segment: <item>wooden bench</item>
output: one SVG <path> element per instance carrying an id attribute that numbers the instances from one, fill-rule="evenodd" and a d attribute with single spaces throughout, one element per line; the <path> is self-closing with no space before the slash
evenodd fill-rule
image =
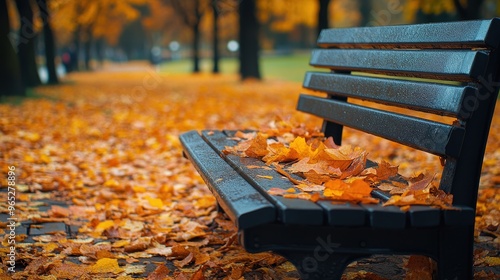
<path id="1" fill-rule="evenodd" d="M 235 131 L 191 131 L 180 136 L 185 154 L 193 163 L 215 196 L 220 207 L 237 226 L 241 243 L 248 252 L 272 251 L 284 256 L 296 266 L 303 279 L 340 279 L 346 265 L 356 259 L 376 254 L 425 255 L 437 261 L 438 279 L 472 279 L 475 212 L 481 168 L 490 125 L 499 89 L 499 65 L 500 19 L 381 27 L 367 27 L 322 30 L 318 40 L 318 48 L 312 52 L 311 65 L 332 70 L 328 72 L 307 72 L 303 87 L 327 93 L 325 97 L 302 94 L 298 102 L 298 110 L 324 118 L 323 133 L 341 140 L 342 127 L 346 126 L 385 138 L 441 157 L 444 164 L 439 188 L 452 195 L 454 209 L 445 210 L 427 206 L 412 206 L 406 212 L 395 206 L 384 207 L 376 204 L 333 204 L 327 201 L 313 202 L 309 200 L 289 199 L 266 193 L 271 188 L 288 189 L 293 184 L 283 179 L 273 170 L 249 169 L 249 165 L 264 165 L 260 160 L 221 153 L 225 146 L 233 146 L 236 142 L 228 139 Z M 455 118 L 454 123 L 441 123 L 401 113 L 395 113 L 349 102 L 347 98 L 366 100 L 402 108 Z M 385 200 L 389 195 L 373 190 L 372 195 Z M 259 176 L 274 176 L 272 181 Z M 360 73 L 373 73 L 382 75 L 360 75 Z"/>

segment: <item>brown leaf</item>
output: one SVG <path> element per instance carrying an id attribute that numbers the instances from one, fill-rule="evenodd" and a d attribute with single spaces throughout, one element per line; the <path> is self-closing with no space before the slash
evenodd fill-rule
<path id="1" fill-rule="evenodd" d="M 433 272 L 431 259 L 429 257 L 418 255 L 411 255 L 405 267 L 407 271 L 405 278 L 405 280 L 419 280 L 432 279 Z"/>
<path id="2" fill-rule="evenodd" d="M 153 272 L 148 275 L 147 280 L 162 280 L 166 279 L 169 275 L 170 271 L 165 265 L 166 264 L 159 264 Z"/>
<path id="3" fill-rule="evenodd" d="M 413 191 L 423 190 L 428 187 L 430 183 L 431 183 L 435 176 L 435 174 L 429 175 L 431 174 L 425 174 L 427 175 L 419 176 L 417 181 L 417 179 L 415 179 L 410 181 L 409 189 Z"/>
<path id="4" fill-rule="evenodd" d="M 267 135 L 260 133 L 258 133 L 256 137 L 252 140 L 250 146 L 245 150 L 245 154 L 250 157 L 255 157 L 259 158 L 267 155 L 269 152 L 267 149 Z"/>
<path id="5" fill-rule="evenodd" d="M 398 166 L 392 166 L 388 163 L 385 161 L 381 161 L 380 163 L 376 169 L 376 174 L 379 180 L 385 180 L 397 175 L 398 173 Z"/>
<path id="6" fill-rule="evenodd" d="M 174 264 L 178 267 L 183 267 L 192 262 L 193 261 L 194 255 L 192 252 L 188 252 L 190 253 L 183 259 L 179 261 L 177 260 L 174 261 Z"/>

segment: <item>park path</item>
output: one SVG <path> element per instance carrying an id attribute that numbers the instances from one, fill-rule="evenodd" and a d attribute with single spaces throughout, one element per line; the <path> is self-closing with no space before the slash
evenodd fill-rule
<path id="1" fill-rule="evenodd" d="M 225 278 L 298 279 L 293 267 L 281 257 L 269 253 L 248 254 L 235 242 L 234 227 L 216 212 L 215 200 L 189 162 L 183 158 L 177 135 L 190 129 L 257 129 L 272 122 L 277 117 L 319 128 L 320 120 L 295 112 L 295 103 L 301 90 L 301 84 L 274 80 L 260 82 L 254 81 L 241 83 L 237 76 L 202 74 L 195 75 L 159 73 L 145 63 L 106 65 L 102 70 L 86 73 L 72 73 L 64 78 L 61 85 L 40 87 L 35 91 L 46 98 L 29 99 L 17 105 L 0 104 L 0 163 L 3 181 L 10 165 L 16 169 L 16 202 L 14 215 L 18 220 L 15 230 L 15 274 L 9 275 L 5 261 L 0 268 L 0 279 L 24 279 L 30 275 L 88 279 L 104 278 L 138 279 L 221 279 Z M 478 208 L 475 277 L 479 279 L 493 279 L 500 274 L 498 253 L 500 184 L 500 111 L 497 106 L 486 154 Z M 423 154 L 415 154 L 387 142 L 359 136 L 355 131 L 347 130 L 351 144 L 368 147 L 372 158 L 390 158 L 392 164 L 399 165 L 402 172 L 414 172 L 438 166 L 440 162 Z M 406 257 L 375 257 L 354 263 L 348 269 L 345 279 L 404 279 Z M 8 237 L 7 221 L 10 216 L 4 208 L 0 215 L 0 231 Z M 7 202 L 7 189 L 1 188 L 0 199 Z M 3 260 L 8 252 L 2 248 L 0 254 Z"/>

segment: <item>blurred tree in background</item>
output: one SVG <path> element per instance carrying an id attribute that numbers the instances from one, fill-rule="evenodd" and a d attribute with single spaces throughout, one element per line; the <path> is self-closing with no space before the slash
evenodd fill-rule
<path id="1" fill-rule="evenodd" d="M 19 13 L 20 24 L 17 47 L 17 54 L 18 56 L 22 79 L 26 86 L 31 87 L 37 86 L 41 84 L 41 81 L 38 74 L 38 69 L 35 57 L 35 45 L 36 33 L 34 27 L 34 17 L 31 0 L 19 0 L 16 1 L 18 13 Z"/>
<path id="2" fill-rule="evenodd" d="M 261 54 L 285 55 L 301 49 L 308 50 L 313 47 L 319 30 L 334 27 L 391 25 L 412 23 L 489 18 L 500 15 L 500 0 L 252 0 L 45 0 L 0 0 L 1 10 L 0 29 L 3 35 L 0 41 L 0 77 L 3 89 L 10 88 L 9 92 L 21 92 L 24 85 L 30 87 L 39 84 L 36 71 L 45 67 L 49 83 L 57 83 L 57 68 L 64 64 L 66 72 L 78 70 L 91 70 L 105 61 L 119 62 L 138 59 L 143 60 L 148 59 L 155 64 L 183 58 L 192 58 L 193 72 L 201 71 L 201 58 L 212 58 L 212 72 L 217 73 L 219 69 L 219 59 L 226 57 L 239 57 L 241 76 L 259 78 L 258 59 Z"/>
<path id="3" fill-rule="evenodd" d="M 55 41 L 50 21 L 49 8 L 47 4 L 47 0 L 37 0 L 39 11 L 40 16 L 43 26 L 44 52 L 45 50 L 45 62 L 47 67 L 48 77 L 48 84 L 58 84 L 58 79 L 56 71 L 56 67 L 55 63 L 56 57 L 56 50 Z"/>
<path id="4" fill-rule="evenodd" d="M 25 91 L 23 83 L 21 79 L 21 72 L 18 57 L 11 41 L 11 25 L 10 25 L 8 8 L 6 0 L 0 0 L 0 96 L 18 95 L 21 96 L 25 95 Z"/>

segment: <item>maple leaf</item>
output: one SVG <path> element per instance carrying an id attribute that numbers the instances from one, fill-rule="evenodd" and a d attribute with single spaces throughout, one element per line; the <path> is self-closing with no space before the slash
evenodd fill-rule
<path id="1" fill-rule="evenodd" d="M 397 175 L 398 173 L 398 166 L 392 166 L 388 163 L 385 161 L 381 161 L 377 168 L 376 169 L 376 175 L 378 180 L 385 180 Z"/>
<path id="2" fill-rule="evenodd" d="M 269 153 L 262 158 L 262 160 L 266 162 L 267 166 L 274 162 L 288 162 L 293 161 L 299 158 L 299 156 L 298 152 L 294 149 L 286 147 L 283 143 L 272 143 L 267 146 L 267 149 Z"/>
<path id="3" fill-rule="evenodd" d="M 310 163 L 310 157 L 305 157 L 300 160 L 296 163 L 293 164 L 287 169 L 293 173 L 306 173 L 310 171 L 314 171 L 318 174 L 330 174 L 336 176 L 340 176 L 342 173 L 340 168 L 332 166 L 329 162 L 324 161 L 320 161 L 315 163 Z"/>
<path id="4" fill-rule="evenodd" d="M 290 149 L 293 149 L 297 154 L 299 159 L 300 158 L 311 158 L 315 156 L 316 154 L 306 142 L 305 138 L 299 136 L 289 144 Z"/>
<path id="5" fill-rule="evenodd" d="M 340 179 L 334 179 L 325 183 L 325 189 L 323 193 L 324 196 L 330 199 L 344 201 L 348 201 L 366 203 L 378 203 L 378 200 L 370 196 L 372 189 L 369 184 L 364 181 L 360 179 L 355 180 L 351 183 L 347 183 Z"/>
<path id="6" fill-rule="evenodd" d="M 342 176 L 341 174 L 340 179 L 343 179 L 351 176 L 355 176 L 361 173 L 364 169 L 366 165 L 367 154 L 366 151 L 362 151 L 360 155 L 358 157 L 354 158 L 348 168 L 342 171 Z"/>
<path id="7" fill-rule="evenodd" d="M 250 157 L 255 157 L 259 158 L 267 155 L 269 151 L 267 149 L 267 139 L 268 139 L 267 135 L 266 135 L 262 133 L 257 133 L 256 137 L 254 139 L 250 140 L 250 146 L 244 151 L 245 155 L 246 155 Z"/>
<path id="8" fill-rule="evenodd" d="M 409 189 L 414 191 L 423 190 L 427 188 L 434 178 L 435 176 L 435 174 L 430 175 L 430 174 L 425 175 L 426 174 L 421 174 L 415 178 L 412 178 L 408 181 L 410 182 L 409 187 Z"/>
<path id="9" fill-rule="evenodd" d="M 355 159 L 363 155 L 364 151 L 358 147 L 353 149 L 350 145 L 346 145 L 338 148 L 326 148 L 321 150 L 321 154 L 317 157 L 328 162 L 332 166 L 338 168 L 342 171 L 348 168 Z"/>

